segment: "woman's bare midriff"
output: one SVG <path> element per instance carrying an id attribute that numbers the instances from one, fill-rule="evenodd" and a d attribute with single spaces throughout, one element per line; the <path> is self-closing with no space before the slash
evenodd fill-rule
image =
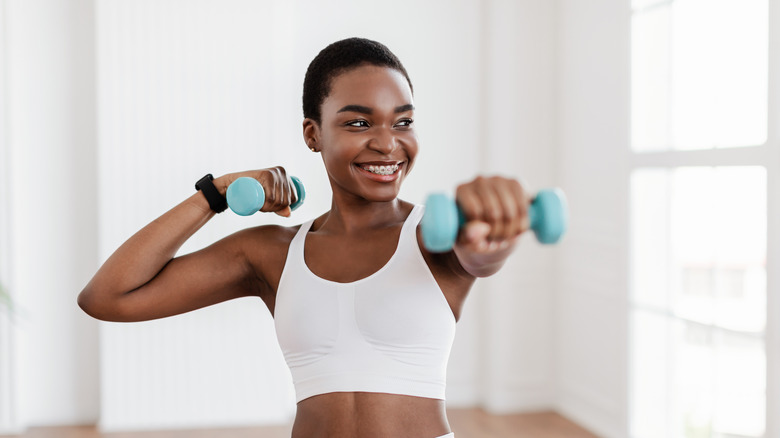
<path id="1" fill-rule="evenodd" d="M 381 393 L 349 392 L 339 392 L 313 396 L 298 403 L 296 416 L 291 438 L 362 438 L 366 437 L 379 438 L 435 438 L 450 433 L 450 428 L 446 417 L 445 400 Z"/>

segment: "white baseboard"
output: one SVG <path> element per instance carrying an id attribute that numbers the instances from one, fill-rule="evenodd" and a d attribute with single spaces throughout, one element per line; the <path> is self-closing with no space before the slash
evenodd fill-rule
<path id="1" fill-rule="evenodd" d="M 625 409 L 591 389 L 576 384 L 569 384 L 559 386 L 556 411 L 597 435 L 606 438 L 624 438 L 628 436 L 627 413 Z"/>

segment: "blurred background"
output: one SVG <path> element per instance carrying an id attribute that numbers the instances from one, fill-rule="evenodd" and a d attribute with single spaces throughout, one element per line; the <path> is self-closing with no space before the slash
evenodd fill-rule
<path id="1" fill-rule="evenodd" d="M 265 223 L 297 224 L 328 210 L 330 190 L 318 155 L 310 153 L 301 139 L 301 91 L 306 67 L 319 50 L 336 40 L 357 35 L 381 41 L 399 56 L 413 80 L 422 153 L 401 197 L 419 204 L 430 191 L 446 190 L 481 173 L 520 177 L 531 190 L 556 186 L 567 192 L 571 210 L 570 231 L 557 247 L 542 247 L 528 235 L 500 274 L 477 282 L 462 316 L 448 369 L 448 405 L 504 413 L 555 410 L 604 437 L 780 437 L 780 231 L 780 169 L 780 0 L 445 0 L 380 2 L 289 0 L 0 0 L 0 284 L 13 303 L 0 299 L 0 433 L 19 433 L 32 426 L 96 424 L 104 431 L 244 426 L 288 423 L 294 413 L 293 387 L 276 340 L 271 316 L 260 300 L 240 299 L 163 320 L 129 324 L 96 322 L 77 308 L 76 297 L 106 257 L 131 234 L 194 192 L 194 182 L 204 175 L 281 165 L 306 183 L 308 201 L 291 217 L 218 215 L 188 242 L 180 253 L 194 251 L 238 229 Z"/>

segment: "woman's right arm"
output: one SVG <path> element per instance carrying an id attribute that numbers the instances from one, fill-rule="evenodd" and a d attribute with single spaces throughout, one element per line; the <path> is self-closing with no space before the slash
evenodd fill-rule
<path id="1" fill-rule="evenodd" d="M 248 230 L 237 232 L 201 250 L 179 257 L 174 257 L 179 248 L 199 229 L 215 215 L 202 193 L 197 192 L 143 228 L 121 245 L 103 264 L 78 297 L 78 304 L 86 313 L 100 320 L 123 322 L 150 320 L 183 313 L 235 298 L 259 294 L 263 280 L 258 277 L 246 254 Z M 241 176 L 252 176 L 258 179 L 266 190 L 266 202 L 261 211 L 274 211 L 282 215 L 289 215 L 289 206 L 294 199 L 293 190 L 283 168 L 274 168 L 260 171 L 231 174 L 215 179 L 214 184 L 224 197 L 229 183 Z"/>

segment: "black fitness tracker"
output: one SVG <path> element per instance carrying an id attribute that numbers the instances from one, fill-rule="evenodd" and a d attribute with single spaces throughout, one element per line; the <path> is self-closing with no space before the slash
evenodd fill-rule
<path id="1" fill-rule="evenodd" d="M 220 213 L 227 209 L 228 206 L 226 198 L 221 195 L 213 183 L 213 178 L 212 174 L 207 174 L 195 184 L 195 189 L 201 191 L 207 200 L 211 209 L 216 213 Z"/>

